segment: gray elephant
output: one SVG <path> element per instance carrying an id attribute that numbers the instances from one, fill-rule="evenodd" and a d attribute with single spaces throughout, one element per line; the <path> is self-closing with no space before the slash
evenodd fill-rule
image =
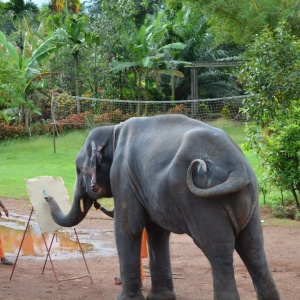
<path id="1" fill-rule="evenodd" d="M 240 149 L 225 132 L 201 122 L 181 115 L 164 115 L 160 116 L 132 118 L 116 126 L 105 126 L 96 128 L 91 131 L 76 158 L 77 179 L 72 207 L 67 215 L 63 214 L 52 196 L 46 197 L 53 218 L 60 226 L 71 227 L 81 222 L 93 204 L 97 207 L 97 198 L 114 197 L 114 217 L 115 235 L 123 284 L 122 293 L 118 296 L 118 300 L 133 299 L 137 300 L 144 299 L 140 289 L 140 256 L 141 238 L 143 227 L 147 229 L 150 260 L 150 268 L 152 287 L 146 299 L 168 300 L 176 298 L 173 287 L 169 248 L 170 233 L 188 234 L 207 257 L 211 265 L 213 277 L 214 299 L 240 299 L 234 278 L 233 253 L 235 249 L 245 264 L 252 278 L 258 299 L 278 300 L 280 297 L 268 266 L 265 254 L 259 209 L 256 177 Z"/>

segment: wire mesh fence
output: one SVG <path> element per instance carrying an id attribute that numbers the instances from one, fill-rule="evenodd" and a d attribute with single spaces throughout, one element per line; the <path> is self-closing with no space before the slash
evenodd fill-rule
<path id="1" fill-rule="evenodd" d="M 244 120 L 240 110 L 243 105 L 243 100 L 247 96 L 237 96 L 222 98 L 190 100 L 162 101 L 150 101 L 122 100 L 102 99 L 70 96 L 65 94 L 53 94 L 51 106 L 52 122 L 58 126 L 70 128 L 91 128 L 102 125 L 113 124 L 117 124 L 126 120 L 132 117 L 143 116 L 151 116 L 165 114 L 182 114 L 195 119 L 201 120 L 206 122 L 221 119 L 230 124 L 234 122 L 243 122 Z"/>

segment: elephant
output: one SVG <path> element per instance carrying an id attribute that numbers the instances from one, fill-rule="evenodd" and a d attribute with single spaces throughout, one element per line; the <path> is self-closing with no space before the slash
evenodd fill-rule
<path id="1" fill-rule="evenodd" d="M 51 195 L 45 198 L 49 205 L 51 215 L 55 222 L 64 227 L 74 226 L 82 221 L 93 204 L 99 208 L 98 199 L 110 197 L 114 199 L 114 230 L 122 280 L 122 290 L 116 299 L 121 300 L 133 299 L 138 300 L 145 299 L 140 288 L 140 253 L 142 232 L 145 227 L 148 235 L 149 265 L 151 277 L 151 288 L 147 296 L 149 300 L 167 300 L 176 299 L 172 278 L 169 239 L 171 233 L 189 235 L 207 258 L 211 266 L 215 300 L 227 299 L 234 300 L 239 298 L 234 276 L 233 253 L 237 252 L 244 263 L 252 279 L 258 299 L 278 300 L 280 296 L 269 267 L 265 253 L 258 198 L 258 188 L 255 174 L 239 147 L 225 131 L 183 115 L 170 114 L 147 117 L 133 117 L 117 125 L 108 125 L 95 128 L 90 132 L 76 158 L 76 171 L 77 175 L 72 206 L 68 214 L 64 215 Z"/>

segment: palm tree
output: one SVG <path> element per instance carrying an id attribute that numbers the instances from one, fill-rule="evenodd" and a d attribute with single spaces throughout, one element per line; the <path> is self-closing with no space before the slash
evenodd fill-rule
<path id="1" fill-rule="evenodd" d="M 52 21 L 52 30 L 54 30 L 55 19 L 55 15 L 59 13 L 60 17 L 57 21 L 59 20 L 62 26 L 65 22 L 66 17 L 73 14 L 79 14 L 80 0 L 50 0 L 48 7 L 51 13 Z"/>
<path id="2" fill-rule="evenodd" d="M 50 0 L 49 7 L 51 10 L 57 13 L 61 12 L 64 10 L 65 10 L 67 14 L 79 14 L 80 0 Z"/>
<path id="3" fill-rule="evenodd" d="M 85 32 L 86 24 L 86 17 L 83 16 L 79 17 L 76 15 L 72 16 L 68 16 L 66 20 L 65 28 L 60 28 L 55 31 L 52 36 L 47 42 L 48 47 L 53 47 L 54 51 L 62 50 L 66 50 L 72 56 L 74 60 L 75 84 L 75 95 L 79 97 L 80 96 L 79 87 L 79 76 L 80 58 L 80 54 L 82 50 L 88 47 L 85 37 L 89 34 Z M 80 102 L 78 98 L 77 103 L 77 112 L 80 113 Z"/>
<path id="4" fill-rule="evenodd" d="M 8 3 L 6 3 L 0 2 L 0 30 L 4 32 L 9 35 L 10 34 L 15 30 L 14 23 L 13 25 L 12 19 L 7 10 Z"/>
<path id="5" fill-rule="evenodd" d="M 63 0 L 50 0 L 49 7 L 51 11 L 58 13 L 58 12 L 62 12 L 65 6 L 65 2 L 67 1 Z"/>
<path id="6" fill-rule="evenodd" d="M 186 11 L 182 10 L 177 13 L 182 15 L 174 28 L 175 35 L 179 41 L 184 41 L 188 45 L 180 52 L 179 60 L 191 62 L 200 61 L 214 61 L 227 58 L 227 52 L 215 45 L 214 36 L 208 32 L 208 18 L 199 15 L 199 13 L 195 14 L 187 10 Z M 220 97 L 236 95 L 240 94 L 240 89 L 236 84 L 236 80 L 231 75 L 219 70 L 208 68 L 201 68 L 198 77 L 200 85 L 199 86 L 199 94 L 203 97 Z M 178 80 L 176 90 L 180 99 L 187 99 L 191 89 L 191 76 L 189 68 L 183 68 L 179 69 L 184 73 L 184 78 Z"/>
<path id="7" fill-rule="evenodd" d="M 18 47 L 22 50 L 21 51 L 22 53 L 24 49 L 23 47 L 24 43 L 23 38 L 23 22 L 26 28 L 26 29 L 30 36 L 32 35 L 28 19 L 29 16 L 37 14 L 39 11 L 38 6 L 29 0 L 30 1 L 26 2 L 23 0 L 10 0 L 7 5 L 6 10 L 6 11 L 11 13 L 12 15 L 13 20 L 17 21 L 18 27 L 18 33 L 19 39 L 17 42 Z"/>

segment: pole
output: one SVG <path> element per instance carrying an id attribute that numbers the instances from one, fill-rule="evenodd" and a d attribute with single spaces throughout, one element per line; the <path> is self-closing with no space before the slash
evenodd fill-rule
<path id="1" fill-rule="evenodd" d="M 192 100 L 194 100 L 198 99 L 198 71 L 196 67 L 191 67 L 191 96 Z M 192 115 L 196 115 L 197 113 L 197 105 L 196 103 L 192 103 L 191 105 L 192 111 Z"/>
<path id="2" fill-rule="evenodd" d="M 52 93 L 51 102 L 51 113 L 52 123 L 53 139 L 53 144 L 54 154 L 56 154 L 56 146 L 55 129 L 55 108 L 54 97 Z"/>

